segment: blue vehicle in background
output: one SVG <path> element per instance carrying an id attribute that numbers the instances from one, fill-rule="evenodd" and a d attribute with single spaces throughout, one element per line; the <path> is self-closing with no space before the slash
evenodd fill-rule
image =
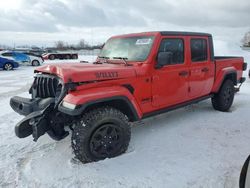
<path id="1" fill-rule="evenodd" d="M 13 70 L 13 68 L 15 68 L 19 67 L 19 64 L 13 60 L 1 57 L 0 58 L 0 68 L 6 70 L 6 71 Z"/>
<path id="2" fill-rule="evenodd" d="M 30 61 L 30 57 L 27 55 L 22 53 L 9 51 L 4 51 L 0 53 L 0 56 L 5 57 L 9 59 L 11 59 L 17 62 L 22 63 L 29 63 Z"/>
<path id="3" fill-rule="evenodd" d="M 10 59 L 11 59 L 17 62 L 21 65 L 21 64 L 25 64 L 34 66 L 38 66 L 42 64 L 44 62 L 43 57 L 30 52 L 24 52 L 26 51 L 21 52 L 11 51 L 2 51 L 4 52 L 0 52 L 0 56 Z"/>

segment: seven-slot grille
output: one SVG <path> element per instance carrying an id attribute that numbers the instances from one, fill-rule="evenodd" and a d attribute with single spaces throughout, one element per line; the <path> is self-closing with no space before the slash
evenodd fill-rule
<path id="1" fill-rule="evenodd" d="M 32 89 L 32 93 L 34 98 L 38 97 L 41 98 L 56 97 L 57 92 L 60 92 L 59 89 L 61 90 L 61 85 L 58 78 L 54 76 L 46 75 L 36 75 L 35 78 Z"/>

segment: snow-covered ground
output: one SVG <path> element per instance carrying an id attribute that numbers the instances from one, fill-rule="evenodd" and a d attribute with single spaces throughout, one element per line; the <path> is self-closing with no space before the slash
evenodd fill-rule
<path id="1" fill-rule="evenodd" d="M 208 100 L 137 123 L 132 129 L 132 139 L 128 151 L 119 157 L 89 164 L 81 164 L 74 158 L 70 144 L 70 136 L 63 140 L 58 142 L 50 139 L 47 135 L 39 138 L 38 142 L 33 142 L 31 136 L 21 140 L 14 135 L 14 126 L 23 117 L 12 111 L 9 105 L 9 100 L 12 95 L 28 96 L 27 92 L 33 79 L 33 67 L 22 67 L 11 72 L 0 71 L 0 187 L 103 187 L 142 187 L 197 188 L 238 188 L 238 180 L 241 167 L 245 159 L 250 153 L 250 82 L 249 78 L 243 85 L 240 92 L 236 94 L 234 103 L 230 112 L 224 113 L 213 110 L 210 100 Z M 236 49 L 235 55 L 243 55 L 250 63 L 250 53 Z M 94 61 L 94 57 L 88 57 L 82 56 L 81 59 Z"/>

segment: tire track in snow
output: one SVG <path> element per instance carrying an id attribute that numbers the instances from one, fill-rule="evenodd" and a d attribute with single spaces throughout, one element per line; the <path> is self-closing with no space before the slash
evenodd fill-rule
<path id="1" fill-rule="evenodd" d="M 36 162 L 36 158 L 47 153 L 49 153 L 56 147 L 56 142 L 49 141 L 49 143 L 44 142 L 38 143 L 33 142 L 31 136 L 26 139 L 20 139 L 15 136 L 14 131 L 14 126 L 22 117 L 13 112 L 14 113 L 8 113 L 4 116 L 0 116 L 0 144 L 1 142 L 0 149 L 1 153 L 0 154 L 0 187 L 11 186 L 9 187 L 14 187 L 18 186 L 23 183 L 26 185 L 25 182 L 32 182 L 29 176 L 25 173 L 27 169 L 31 168 L 31 166 Z"/>

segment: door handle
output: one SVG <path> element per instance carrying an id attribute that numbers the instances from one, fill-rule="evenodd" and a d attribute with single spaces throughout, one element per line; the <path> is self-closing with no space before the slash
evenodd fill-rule
<path id="1" fill-rule="evenodd" d="M 208 72 L 210 70 L 206 67 L 204 68 L 202 68 L 201 71 L 204 72 Z"/>
<path id="2" fill-rule="evenodd" d="M 181 71 L 180 73 L 179 71 L 179 76 L 187 76 L 189 73 L 186 71 Z"/>

